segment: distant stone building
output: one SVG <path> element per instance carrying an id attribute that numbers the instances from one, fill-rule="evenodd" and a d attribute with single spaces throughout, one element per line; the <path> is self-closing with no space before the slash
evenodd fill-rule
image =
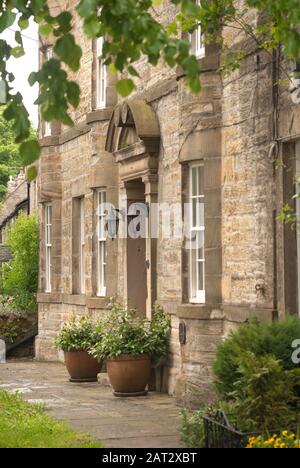
<path id="1" fill-rule="evenodd" d="M 73 114 L 75 127 L 67 130 L 56 123 L 40 123 L 42 154 L 39 176 L 40 236 L 39 335 L 36 341 L 37 358 L 47 360 L 59 359 L 52 341 L 63 321 L 70 316 L 88 314 L 99 318 L 106 311 L 109 297 L 116 296 L 136 306 L 140 314 L 150 316 L 155 300 L 172 315 L 172 333 L 169 358 L 164 371 L 164 386 L 183 405 L 208 393 L 211 380 L 211 365 L 217 345 L 236 326 L 254 316 L 264 321 L 284 316 L 287 311 L 297 314 L 299 309 L 300 281 L 299 268 L 300 246 L 295 232 L 278 220 L 284 202 L 290 202 L 295 190 L 295 176 L 300 163 L 300 105 L 293 101 L 289 89 L 278 87 L 278 74 L 268 53 L 257 49 L 256 44 L 233 29 L 222 31 L 229 47 L 246 49 L 248 53 L 240 69 L 227 77 L 219 75 L 220 54 L 217 46 L 202 44 L 200 29 L 192 37 L 194 50 L 201 63 L 202 92 L 198 97 L 187 92 L 182 71 L 169 69 L 160 64 L 154 69 L 142 58 L 137 65 L 141 78 L 136 80 L 137 88 L 128 101 L 123 102 L 115 93 L 115 79 L 105 67 L 101 58 L 102 39 L 91 42 L 85 38 L 78 18 L 75 35 L 83 50 L 82 68 L 76 76 L 82 90 L 80 106 Z M 163 236 L 160 229 L 158 237 L 115 239 L 103 236 L 100 228 L 104 201 L 112 203 L 118 215 L 123 215 L 133 202 L 143 203 L 148 209 L 146 228 L 148 232 L 154 204 L 176 207 L 192 206 L 193 214 L 186 237 L 195 236 L 199 248 L 188 249 L 184 236 Z M 160 21 L 166 23 L 174 18 L 177 9 L 168 1 L 156 8 Z M 50 53 L 52 44 L 41 48 L 41 61 Z M 62 9 L 67 4 L 73 13 L 76 1 L 60 2 Z M 254 13 L 246 21 L 257 21 Z M 171 214 L 171 228 L 176 224 Z"/>
<path id="2" fill-rule="evenodd" d="M 36 188 L 37 182 L 28 183 L 25 176 L 25 172 L 22 168 L 16 177 L 11 176 L 7 188 L 7 194 L 5 199 L 0 206 L 0 265 L 9 260 L 11 256 L 9 251 L 5 244 L 6 242 L 6 236 L 7 230 L 16 219 L 21 212 L 29 213 L 36 208 L 37 193 Z"/>

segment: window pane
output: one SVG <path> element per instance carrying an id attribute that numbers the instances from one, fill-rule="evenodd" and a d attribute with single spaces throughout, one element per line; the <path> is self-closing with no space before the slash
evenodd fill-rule
<path id="1" fill-rule="evenodd" d="M 46 292 L 51 292 L 51 246 L 52 238 L 51 240 L 52 234 L 52 206 L 48 204 L 46 204 L 44 209 L 45 223 L 45 245 L 46 243 L 45 252 L 45 259 L 46 263 L 45 268 L 45 283 Z"/>
<path id="2" fill-rule="evenodd" d="M 106 217 L 105 208 L 104 204 L 106 203 L 106 192 L 100 191 L 98 193 L 98 273 L 98 294 L 102 296 L 106 294 L 106 235 L 105 231 L 106 223 Z"/>
<path id="3" fill-rule="evenodd" d="M 197 175 L 198 169 L 197 167 L 193 167 L 192 170 L 192 196 L 196 196 L 197 194 Z"/>
<path id="4" fill-rule="evenodd" d="M 102 215 L 99 219 L 99 241 L 101 238 L 101 240 L 105 239 L 106 235 L 105 237 L 105 217 L 103 216 Z"/>
<path id="5" fill-rule="evenodd" d="M 85 220 L 84 201 L 84 197 L 79 200 L 80 204 L 80 210 L 79 237 L 80 267 L 80 292 L 83 293 L 85 292 L 85 251 L 84 247 L 85 241 Z"/>
<path id="6" fill-rule="evenodd" d="M 198 167 L 198 183 L 197 194 L 200 195 L 204 195 L 204 168 L 205 167 L 202 166 Z"/>
<path id="7" fill-rule="evenodd" d="M 204 260 L 204 232 L 202 231 L 198 232 L 197 233 L 197 260 Z"/>
<path id="8" fill-rule="evenodd" d="M 96 43 L 97 52 L 96 50 L 97 54 L 97 58 L 102 57 L 103 49 L 103 44 L 104 42 L 103 37 L 101 37 L 97 39 L 97 45 Z"/>
<path id="9" fill-rule="evenodd" d="M 203 291 L 205 289 L 204 286 L 204 262 L 198 262 L 198 285 L 197 290 L 199 291 Z"/>
<path id="10" fill-rule="evenodd" d="M 197 199 L 196 210 L 197 215 L 196 222 L 197 227 L 203 227 L 204 225 L 204 204 L 202 199 Z"/>
<path id="11" fill-rule="evenodd" d="M 205 222 L 204 189 L 204 169 L 203 165 L 195 166 L 190 168 L 190 184 L 191 182 L 190 195 L 191 211 L 192 217 L 190 238 L 195 240 L 191 243 L 190 260 L 190 282 L 191 300 L 201 303 L 205 303 Z"/>
<path id="12" fill-rule="evenodd" d="M 191 201 L 192 205 L 192 227 L 197 227 L 197 214 L 198 202 L 197 198 L 193 198 Z"/>
<path id="13" fill-rule="evenodd" d="M 191 298 L 196 298 L 197 290 L 197 248 L 196 250 L 195 248 L 191 250 L 191 272 L 190 270 L 191 278 Z"/>
<path id="14" fill-rule="evenodd" d="M 99 196 L 98 203 L 99 203 L 98 210 L 98 215 L 100 216 L 105 214 L 104 205 L 106 202 L 106 193 L 104 192 L 99 192 L 98 195 Z"/>

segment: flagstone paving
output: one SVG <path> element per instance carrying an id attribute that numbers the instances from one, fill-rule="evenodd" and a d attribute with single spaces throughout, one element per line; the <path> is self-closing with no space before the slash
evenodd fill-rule
<path id="1" fill-rule="evenodd" d="M 181 447 L 179 434 L 180 418 L 180 410 L 176 406 L 173 398 L 165 394 L 151 393 L 147 397 L 131 398 L 117 398 L 113 396 L 110 388 L 105 388 L 96 383 L 80 384 L 69 383 L 65 365 L 58 363 L 45 363 L 33 361 L 9 361 L 5 364 L 0 364 L 0 390 L 19 391 L 23 393 L 25 399 L 30 402 L 44 402 L 47 406 L 47 412 L 59 420 L 67 420 L 76 431 L 87 432 L 103 442 L 104 446 L 108 448 L 136 448 L 140 447 L 151 448 L 176 448 Z"/>

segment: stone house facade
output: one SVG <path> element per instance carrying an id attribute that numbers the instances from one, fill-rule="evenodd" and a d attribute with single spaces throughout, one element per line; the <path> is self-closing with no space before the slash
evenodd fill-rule
<path id="1" fill-rule="evenodd" d="M 160 64 L 154 69 L 142 58 L 137 65 L 141 78 L 136 80 L 136 90 L 126 102 L 116 95 L 115 80 L 101 62 L 101 40 L 91 42 L 82 35 L 81 20 L 76 18 L 75 35 L 83 50 L 82 67 L 75 77 L 82 89 L 80 105 L 73 115 L 75 126 L 71 129 L 62 128 L 59 124 L 40 122 L 40 139 L 42 150 L 39 173 L 40 254 L 39 333 L 36 343 L 37 359 L 56 361 L 59 357 L 53 346 L 53 339 L 63 321 L 71 316 L 88 314 L 96 318 L 105 313 L 110 296 L 116 296 L 136 306 L 140 314 L 150 316 L 153 304 L 157 301 L 172 315 L 172 331 L 169 356 L 163 372 L 163 388 L 176 397 L 180 404 L 189 404 L 210 392 L 211 366 L 217 344 L 234 328 L 254 316 L 264 321 L 283 317 L 287 311 L 297 314 L 299 309 L 299 266 L 300 246 L 295 232 L 278 220 L 284 202 L 290 202 L 295 190 L 295 177 L 300 158 L 300 106 L 292 100 L 290 90 L 278 84 L 278 73 L 272 57 L 236 30 L 227 28 L 223 32 L 229 47 L 247 49 L 247 55 L 239 70 L 225 77 L 220 74 L 220 53 L 217 46 L 203 44 L 200 37 L 192 37 L 201 66 L 202 92 L 196 96 L 187 92 L 182 71 L 169 69 Z M 115 239 L 102 237 L 98 229 L 102 203 L 106 201 L 113 204 L 120 213 L 134 202 L 146 204 L 149 218 L 154 215 L 151 209 L 156 203 L 170 207 L 183 207 L 198 201 L 199 210 L 191 229 L 200 245 L 192 252 L 187 248 L 184 236 L 163 236 L 160 228 L 158 237 Z M 175 6 L 166 1 L 155 10 L 161 23 L 169 23 L 177 12 Z M 67 7 L 73 12 L 77 1 L 53 2 L 53 10 Z M 41 47 L 41 61 L 47 55 L 52 44 Z M 247 21 L 257 21 L 254 12 Z M 171 228 L 177 227 L 171 214 Z"/>

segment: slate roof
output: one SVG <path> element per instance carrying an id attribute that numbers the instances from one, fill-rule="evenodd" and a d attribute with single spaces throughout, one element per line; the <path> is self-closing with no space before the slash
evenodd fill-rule
<path id="1" fill-rule="evenodd" d="M 27 188 L 27 183 L 28 182 L 24 181 L 6 198 L 1 206 L 0 211 L 0 228 L 5 225 L 8 220 L 18 211 L 19 206 L 25 204 L 28 199 Z"/>

